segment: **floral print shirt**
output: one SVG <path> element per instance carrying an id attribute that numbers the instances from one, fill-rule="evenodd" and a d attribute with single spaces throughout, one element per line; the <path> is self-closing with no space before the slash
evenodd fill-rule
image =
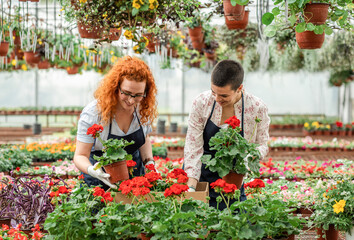
<path id="1" fill-rule="evenodd" d="M 211 89 L 202 93 L 193 101 L 191 110 L 189 116 L 188 129 L 185 142 L 184 153 L 184 168 L 189 177 L 199 180 L 201 173 L 201 168 L 202 164 L 200 160 L 204 152 L 203 147 L 204 142 L 203 139 L 203 134 L 204 128 L 211 113 L 213 105 L 215 99 L 212 94 Z M 268 108 L 262 100 L 243 90 L 244 104 L 244 137 L 251 142 L 259 144 L 258 150 L 260 151 L 262 159 L 267 155 L 268 151 L 267 142 L 269 138 L 269 129 L 270 119 L 268 115 Z M 215 125 L 220 126 L 225 124 L 220 122 L 222 115 L 222 107 L 216 102 L 211 120 Z M 241 99 L 234 104 L 235 116 L 242 121 L 242 101 Z M 256 125 L 255 133 L 250 141 L 251 136 L 256 123 L 255 122 L 256 116 L 262 121 Z"/>

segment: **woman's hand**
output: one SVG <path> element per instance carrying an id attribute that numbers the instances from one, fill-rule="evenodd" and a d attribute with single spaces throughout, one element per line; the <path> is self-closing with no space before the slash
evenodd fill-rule
<path id="1" fill-rule="evenodd" d="M 100 180 L 110 187 L 111 188 L 116 189 L 117 187 L 116 185 L 112 184 L 109 180 L 110 174 L 103 172 L 102 168 L 97 168 L 99 169 L 95 170 L 96 166 L 100 163 L 96 162 L 95 165 L 92 166 L 92 165 L 88 167 L 87 171 L 89 175 Z"/>

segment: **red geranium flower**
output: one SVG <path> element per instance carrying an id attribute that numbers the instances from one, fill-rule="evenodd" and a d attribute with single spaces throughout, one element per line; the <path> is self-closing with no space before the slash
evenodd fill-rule
<path id="1" fill-rule="evenodd" d="M 94 190 L 93 196 L 103 196 L 104 192 L 105 193 L 104 189 L 103 189 L 99 187 L 95 187 Z"/>
<path id="2" fill-rule="evenodd" d="M 110 201 L 108 202 L 112 202 L 113 200 L 113 199 L 110 192 L 106 192 L 102 195 L 101 202 L 107 201 L 106 202 Z"/>
<path id="3" fill-rule="evenodd" d="M 93 139 L 94 138 L 98 137 L 101 132 L 103 131 L 103 127 L 102 126 L 97 124 L 94 124 L 90 127 L 89 127 L 86 134 L 88 135 L 92 135 Z"/>
<path id="4" fill-rule="evenodd" d="M 225 123 L 230 125 L 234 130 L 235 128 L 240 126 L 240 120 L 236 118 L 238 117 L 235 116 L 233 116 L 231 117 L 225 121 Z"/>
<path id="5" fill-rule="evenodd" d="M 84 175 L 82 173 L 78 178 L 79 180 L 83 180 L 84 179 Z"/>
<path id="6" fill-rule="evenodd" d="M 343 123 L 339 121 L 336 121 L 336 125 L 338 128 L 342 128 L 343 127 Z"/>
<path id="7" fill-rule="evenodd" d="M 265 187 L 265 186 L 264 182 L 260 179 L 256 179 L 251 182 L 245 184 L 244 187 L 247 188 L 247 187 L 254 188 L 261 188 Z"/>
<path id="8" fill-rule="evenodd" d="M 127 167 L 132 167 L 136 166 L 136 162 L 133 160 L 128 160 L 126 161 Z"/>
<path id="9" fill-rule="evenodd" d="M 164 193 L 165 198 L 166 197 L 174 195 L 179 195 L 184 192 L 188 191 L 189 187 L 187 185 L 181 184 L 176 184 L 178 183 L 174 184 L 169 188 L 166 189 Z"/>
<path id="10" fill-rule="evenodd" d="M 151 171 L 156 171 L 154 164 L 149 164 L 145 166 L 145 168 Z"/>
<path id="11" fill-rule="evenodd" d="M 16 167 L 16 171 L 20 171 L 20 167 Z"/>
<path id="12" fill-rule="evenodd" d="M 144 176 L 147 178 L 150 183 L 152 183 L 158 180 L 158 179 L 162 180 L 161 174 L 153 171 L 152 172 L 146 173 Z"/>
<path id="13" fill-rule="evenodd" d="M 176 179 L 180 176 L 178 175 L 182 175 L 187 176 L 187 173 L 182 169 L 177 168 L 173 169 L 169 174 L 168 172 L 167 178 L 172 178 Z"/>
<path id="14" fill-rule="evenodd" d="M 60 194 L 68 193 L 68 188 L 67 190 L 66 186 L 60 186 L 58 191 L 59 191 Z"/>

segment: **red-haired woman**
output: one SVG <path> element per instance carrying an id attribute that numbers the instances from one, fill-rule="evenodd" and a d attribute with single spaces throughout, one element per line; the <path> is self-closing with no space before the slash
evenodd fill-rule
<path id="1" fill-rule="evenodd" d="M 151 124 L 157 116 L 156 99 L 157 90 L 152 73 L 146 63 L 135 57 L 126 56 L 118 61 L 104 78 L 94 94 L 95 100 L 87 105 L 83 110 L 80 116 L 78 127 L 76 149 L 74 157 L 74 162 L 77 168 L 84 173 L 84 180 L 89 186 L 94 185 L 102 185 L 105 189 L 117 187 L 107 179 L 111 176 L 100 169 L 94 171 L 94 165 L 97 164 L 92 155 L 102 155 L 102 144 L 91 136 L 86 134 L 88 128 L 95 124 L 101 124 L 104 128 L 100 136 L 104 140 L 112 138 L 117 139 L 123 138 L 129 141 L 133 140 L 135 143 L 126 147 L 125 150 L 132 155 L 137 164 L 133 175 L 138 176 L 144 174 L 144 166 L 153 162 L 152 149 L 148 134 L 152 131 Z"/>

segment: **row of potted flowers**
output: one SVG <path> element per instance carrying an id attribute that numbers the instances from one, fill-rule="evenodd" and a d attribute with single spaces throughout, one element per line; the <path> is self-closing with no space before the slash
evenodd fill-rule
<path id="1" fill-rule="evenodd" d="M 304 134 L 308 136 L 311 135 L 331 135 L 348 136 L 352 136 L 354 131 L 354 122 L 345 124 L 344 123 L 340 121 L 336 121 L 335 123 L 329 124 L 324 124 L 317 121 L 312 121 L 314 122 L 308 122 L 304 123 Z"/>
<path id="2" fill-rule="evenodd" d="M 270 150 L 282 150 L 291 151 L 289 150 L 298 151 L 320 150 L 327 151 L 331 150 L 342 151 L 352 151 L 354 148 L 354 141 L 339 139 L 334 138 L 332 141 L 328 141 L 319 139 L 314 139 L 308 136 L 303 138 L 293 137 L 271 137 L 268 142 L 268 146 L 270 147 Z"/>
<path id="3" fill-rule="evenodd" d="M 305 161 L 300 158 L 302 157 L 298 157 L 294 160 L 288 161 L 281 161 L 273 162 L 272 158 L 270 158 L 266 161 L 261 162 L 260 174 L 262 178 L 270 178 L 277 179 L 281 178 L 290 180 L 294 180 L 310 178 L 341 178 L 345 176 L 349 178 L 354 178 L 354 167 L 353 160 L 342 159 L 334 160 L 319 161 L 311 160 Z"/>

